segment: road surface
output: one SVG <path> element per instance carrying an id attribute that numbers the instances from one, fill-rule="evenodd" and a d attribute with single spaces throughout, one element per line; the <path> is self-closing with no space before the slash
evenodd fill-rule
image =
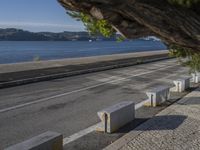
<path id="1" fill-rule="evenodd" d="M 147 99 L 144 91 L 154 86 L 161 85 L 173 85 L 172 80 L 178 77 L 188 75 L 188 69 L 177 64 L 176 59 L 171 59 L 162 61 L 128 67 L 100 72 L 76 76 L 31 84 L 9 88 L 0 90 L 0 149 L 12 145 L 49 130 L 61 133 L 66 137 L 78 132 L 95 124 L 100 121 L 96 113 L 102 109 L 122 101 L 134 101 L 136 104 Z"/>

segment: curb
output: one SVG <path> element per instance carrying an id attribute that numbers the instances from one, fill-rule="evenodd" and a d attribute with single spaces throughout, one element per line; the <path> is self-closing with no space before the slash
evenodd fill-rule
<path id="1" fill-rule="evenodd" d="M 38 77 L 22 79 L 21 80 L 17 80 L 6 82 L 0 83 L 0 89 L 7 88 L 15 86 L 17 86 L 32 83 L 34 83 L 42 81 L 47 81 L 51 80 L 56 79 L 67 77 L 75 76 L 85 74 L 108 70 L 120 68 L 132 66 L 140 64 L 144 64 L 154 62 L 169 59 L 173 59 L 169 57 L 161 57 L 163 58 L 158 58 L 142 61 L 144 62 L 132 62 L 128 63 L 118 64 L 107 66 L 102 67 L 94 68 L 83 70 L 72 71 L 70 72 L 55 74 L 47 75 Z"/>

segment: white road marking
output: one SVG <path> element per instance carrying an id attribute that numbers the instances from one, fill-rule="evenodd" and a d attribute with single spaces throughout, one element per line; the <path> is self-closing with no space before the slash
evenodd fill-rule
<path id="1" fill-rule="evenodd" d="M 84 88 L 76 90 L 69 92 L 65 92 L 67 93 L 60 94 L 53 96 L 45 98 L 31 102 L 26 102 L 28 103 L 21 104 L 14 106 L 6 108 L 0 110 L 0 113 L 2 113 L 13 110 L 21 108 L 27 106 L 43 102 L 48 101 L 52 99 L 58 98 L 61 97 L 75 93 L 81 92 L 86 90 L 98 87 L 104 85 L 108 84 L 112 84 L 112 83 L 128 79 L 133 77 L 149 74 L 157 71 L 162 70 L 173 67 L 177 66 L 179 65 L 172 65 L 174 66 L 170 66 L 164 67 L 150 71 L 137 74 L 129 76 L 129 77 L 117 79 L 117 80 L 110 81 L 98 84 Z"/>
<path id="2" fill-rule="evenodd" d="M 63 141 L 63 145 L 69 144 L 69 143 L 74 141 L 94 131 L 95 131 L 96 128 L 102 124 L 102 122 L 100 122 L 96 124 L 80 131 L 70 136 L 64 138 Z M 150 100 L 146 99 L 148 100 L 145 100 L 135 105 L 135 110 L 139 109 L 140 108 L 144 105 L 144 103 L 148 102 Z"/>
<path id="3" fill-rule="evenodd" d="M 68 137 L 65 137 L 63 140 L 63 145 L 65 145 L 82 137 L 94 131 L 95 131 L 96 127 L 100 125 L 101 123 L 102 122 L 98 123 L 92 126 L 78 132 Z"/>

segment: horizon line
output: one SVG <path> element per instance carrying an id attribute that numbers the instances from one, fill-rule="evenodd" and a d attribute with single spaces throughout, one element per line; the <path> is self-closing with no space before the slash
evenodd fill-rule
<path id="1" fill-rule="evenodd" d="M 26 31 L 34 33 L 40 33 L 45 32 L 56 33 L 69 32 L 85 32 L 90 33 L 86 30 L 75 31 L 71 30 L 65 30 L 56 32 L 54 31 L 33 31 L 26 29 L 22 28 L 10 27 L 1 27 L 0 25 L 0 29 L 6 30 L 7 29 L 13 29 Z"/>
<path id="2" fill-rule="evenodd" d="M 84 27 L 84 26 L 79 25 L 63 24 L 48 23 L 36 22 L 38 23 L 34 22 L 0 22 L 0 28 L 5 28 L 3 29 L 10 28 L 14 28 L 18 29 L 27 30 L 31 32 L 44 32 L 46 29 L 46 32 L 57 32 L 70 31 L 74 32 L 73 31 L 77 32 L 76 31 L 80 32 L 82 31 L 86 31 Z"/>

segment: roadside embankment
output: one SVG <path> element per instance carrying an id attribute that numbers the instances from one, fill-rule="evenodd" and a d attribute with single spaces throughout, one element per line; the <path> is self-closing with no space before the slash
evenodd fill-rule
<path id="1" fill-rule="evenodd" d="M 83 74 L 94 72 L 123 67 L 125 67 L 138 64 L 145 63 L 167 59 L 169 58 L 167 49 L 161 51 L 139 52 L 133 53 L 108 55 L 78 58 L 64 59 L 54 60 L 42 61 L 30 62 L 11 64 L 0 64 L 0 88 L 4 88 L 14 86 L 31 83 L 36 82 L 49 80 L 53 79 L 66 77 Z"/>

